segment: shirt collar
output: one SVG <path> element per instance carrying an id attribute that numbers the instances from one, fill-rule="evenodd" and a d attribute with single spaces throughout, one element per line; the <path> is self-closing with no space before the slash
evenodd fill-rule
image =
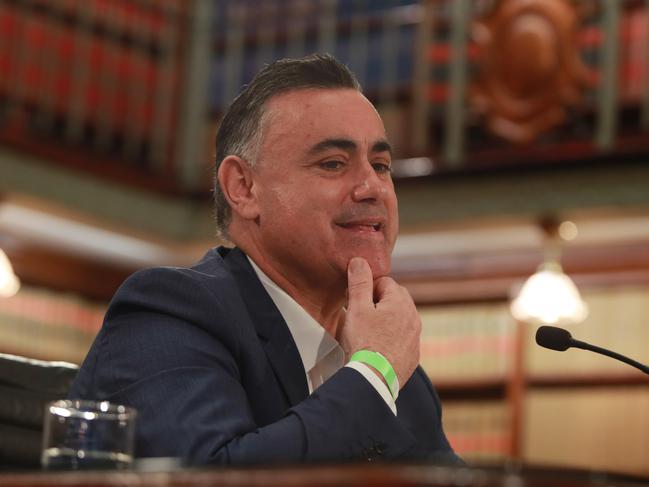
<path id="1" fill-rule="evenodd" d="M 302 307 L 289 295 L 268 277 L 251 259 L 247 257 L 255 272 L 281 314 L 288 327 L 298 349 L 304 368 L 307 373 L 322 359 L 340 344 Z"/>

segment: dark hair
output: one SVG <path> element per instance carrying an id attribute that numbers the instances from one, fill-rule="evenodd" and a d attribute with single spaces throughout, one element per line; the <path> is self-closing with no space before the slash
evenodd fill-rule
<path id="1" fill-rule="evenodd" d="M 265 104 L 271 97 L 290 91 L 315 88 L 350 88 L 360 91 L 360 85 L 352 72 L 344 65 L 328 54 L 314 54 L 298 59 L 284 59 L 276 61 L 264 67 L 233 101 L 223 118 L 216 136 L 216 153 L 214 195 L 218 236 L 228 239 L 228 228 L 231 218 L 231 209 L 223 193 L 216 175 L 223 159 L 229 155 L 236 155 L 244 159 L 251 165 L 255 165 L 263 134 L 265 115 Z"/>

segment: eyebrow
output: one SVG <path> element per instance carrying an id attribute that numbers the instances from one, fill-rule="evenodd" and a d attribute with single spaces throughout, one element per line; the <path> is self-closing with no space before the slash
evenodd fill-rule
<path id="1" fill-rule="evenodd" d="M 340 149 L 349 152 L 355 152 L 358 148 L 357 144 L 353 141 L 349 139 L 339 138 L 329 138 L 321 141 L 310 148 L 308 152 L 310 154 L 315 154 L 334 148 Z M 377 141 L 372 145 L 371 150 L 373 153 L 380 152 L 388 152 L 392 155 L 392 147 L 387 140 L 382 139 Z"/>
<path id="2" fill-rule="evenodd" d="M 376 142 L 375 142 L 372 147 L 372 152 L 376 153 L 377 152 L 388 152 L 391 156 L 392 154 L 392 148 L 390 144 L 387 140 L 380 140 Z"/>

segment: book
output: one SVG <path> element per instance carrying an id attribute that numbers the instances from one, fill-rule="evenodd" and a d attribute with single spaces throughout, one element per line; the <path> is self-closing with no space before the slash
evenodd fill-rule
<path id="1" fill-rule="evenodd" d="M 443 406 L 443 425 L 445 433 L 455 452 L 468 463 L 498 463 L 510 457 L 511 443 L 510 439 L 508 406 L 504 400 L 490 400 L 488 401 L 455 401 L 445 402 Z"/>
<path id="2" fill-rule="evenodd" d="M 528 392 L 525 399 L 524 416 L 523 460 L 528 464 L 560 466 L 573 468 L 596 469 L 645 475 L 649 473 L 649 390 L 645 387 L 612 387 L 577 389 L 533 390 Z"/>
<path id="3" fill-rule="evenodd" d="M 419 308 L 422 324 L 421 349 L 421 365 L 435 384 L 482 380 L 504 380 L 511 368 L 513 356 L 516 325 L 505 303 L 477 304 Z"/>
<path id="4" fill-rule="evenodd" d="M 0 352 L 10 353 L 47 360 L 60 360 L 79 364 L 84 358 L 96 334 L 101 326 L 106 308 L 105 304 L 88 301 L 74 295 L 24 286 L 15 296 L 0 300 Z"/>

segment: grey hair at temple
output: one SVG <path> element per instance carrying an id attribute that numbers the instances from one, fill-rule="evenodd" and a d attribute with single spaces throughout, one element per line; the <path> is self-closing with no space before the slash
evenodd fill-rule
<path id="1" fill-rule="evenodd" d="M 214 189 L 215 210 L 218 236 L 228 240 L 228 227 L 231 220 L 231 209 L 224 195 L 217 178 L 218 170 L 223 159 L 230 155 L 235 155 L 245 160 L 251 165 L 255 164 L 262 141 L 265 123 L 269 115 L 265 110 L 265 103 L 274 96 L 294 90 L 321 88 L 341 89 L 350 88 L 360 91 L 360 85 L 352 72 L 344 65 L 328 54 L 314 54 L 298 59 L 284 59 L 276 61 L 264 67 L 233 101 L 223 118 L 216 136 L 216 151 Z"/>

